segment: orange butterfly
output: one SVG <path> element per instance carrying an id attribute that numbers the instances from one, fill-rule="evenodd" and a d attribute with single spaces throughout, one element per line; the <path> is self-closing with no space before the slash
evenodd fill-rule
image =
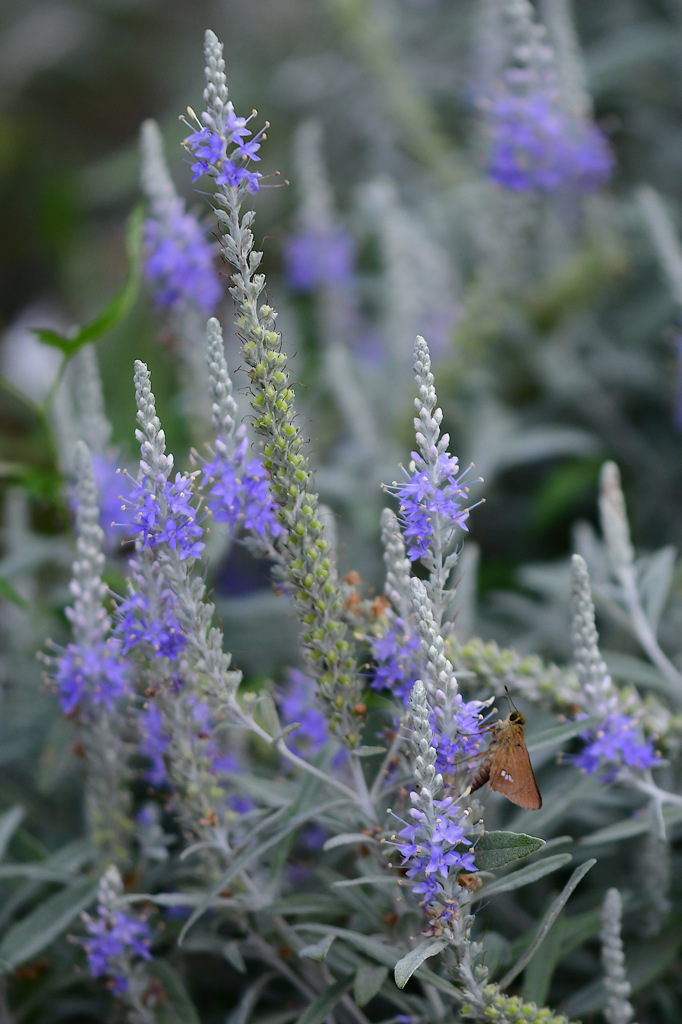
<path id="1" fill-rule="evenodd" d="M 474 792 L 488 781 L 491 789 L 504 795 L 514 804 L 527 809 L 539 809 L 542 805 L 542 798 L 539 791 L 524 738 L 525 719 L 519 711 L 513 710 L 505 720 L 495 723 L 491 728 L 491 740 L 485 757 L 470 785 L 470 792 Z"/>

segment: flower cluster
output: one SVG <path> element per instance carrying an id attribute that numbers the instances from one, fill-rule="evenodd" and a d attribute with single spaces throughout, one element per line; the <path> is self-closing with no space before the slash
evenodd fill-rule
<path id="1" fill-rule="evenodd" d="M 152 487 L 147 476 L 131 493 L 128 505 L 123 505 L 124 510 L 132 505 L 134 513 L 130 528 L 132 532 L 141 535 L 141 548 L 153 548 L 164 541 L 181 560 L 197 557 L 204 546 L 199 540 L 202 535 L 202 529 L 197 520 L 197 513 L 191 502 L 193 495 L 191 477 L 177 473 L 174 480 L 158 480 L 156 489 Z"/>
<path id="2" fill-rule="evenodd" d="M 147 781 L 156 788 L 169 784 L 164 759 L 164 755 L 171 741 L 171 735 L 164 726 L 162 713 L 158 705 L 151 700 L 145 706 L 139 717 L 140 741 L 139 746 L 140 752 L 149 760 L 150 765 L 145 774 Z M 215 737 L 215 716 L 207 703 L 190 694 L 187 699 L 192 725 L 192 732 L 190 742 L 197 755 L 209 760 L 211 764 L 211 773 L 234 772 L 240 770 L 235 757 L 220 750 Z M 176 692 L 182 688 L 183 680 L 179 678 L 174 681 L 172 688 Z"/>
<path id="3" fill-rule="evenodd" d="M 209 489 L 208 506 L 217 522 L 227 522 L 231 531 L 240 525 L 263 536 L 277 536 L 283 530 L 278 521 L 270 490 L 268 474 L 258 456 L 247 460 L 247 438 L 243 437 L 238 443 L 232 456 L 228 456 L 226 447 L 218 438 L 215 457 L 203 465 L 203 486 Z"/>
<path id="4" fill-rule="evenodd" d="M 178 312 L 188 306 L 194 306 L 207 316 L 214 312 L 221 296 L 220 282 L 215 270 L 213 249 L 196 217 L 186 211 L 184 201 L 176 195 L 163 207 L 163 214 L 156 213 L 145 222 L 143 248 L 145 276 L 152 287 L 158 307 Z"/>
<path id="5" fill-rule="evenodd" d="M 71 714 L 89 705 L 102 705 L 110 710 L 117 699 L 128 692 L 129 686 L 127 677 L 128 667 L 122 655 L 126 652 L 116 637 L 94 639 L 90 644 L 70 643 L 60 656 L 54 677 L 64 713 Z"/>
<path id="6" fill-rule="evenodd" d="M 608 782 L 615 778 L 619 768 L 623 766 L 640 770 L 655 766 L 660 762 L 660 755 L 655 751 L 652 741 L 645 738 L 638 723 L 625 714 L 614 712 L 608 714 L 596 730 L 581 735 L 586 744 L 581 751 L 570 759 L 584 772 L 590 774 L 600 769 L 604 772 L 603 779 Z"/>
<path id="7" fill-rule="evenodd" d="M 287 687 L 279 699 L 279 706 L 284 724 L 299 723 L 300 728 L 291 734 L 290 746 L 302 754 L 316 754 L 324 745 L 328 738 L 326 720 L 322 712 L 314 703 L 315 682 L 298 669 L 290 669 Z"/>
<path id="8" fill-rule="evenodd" d="M 308 292 L 321 285 L 332 286 L 344 286 L 352 280 L 354 260 L 354 242 L 350 235 L 341 229 L 330 227 L 323 230 L 306 230 L 289 238 L 284 251 L 286 276 L 292 288 L 304 292 Z"/>
<path id="9" fill-rule="evenodd" d="M 488 173 L 493 181 L 505 188 L 514 191 L 529 191 L 535 189 L 550 192 L 563 188 L 583 192 L 594 191 L 611 176 L 613 159 L 604 136 L 595 125 L 567 114 L 544 92 L 534 92 L 522 96 L 504 95 L 486 105 L 485 116 L 489 137 Z"/>
<path id="10" fill-rule="evenodd" d="M 471 840 L 466 837 L 465 812 L 450 796 L 440 800 L 433 800 L 432 804 L 435 820 L 432 827 L 429 822 L 429 816 L 415 806 L 408 812 L 416 824 L 406 825 L 398 834 L 403 841 L 394 843 L 402 857 L 407 877 L 417 881 L 412 891 L 423 897 L 422 903 L 431 902 L 439 893 L 439 877 L 444 880 L 460 871 L 475 872 L 476 868 Z"/>
<path id="11" fill-rule="evenodd" d="M 86 927 L 88 938 L 81 940 L 87 955 L 89 969 L 93 978 L 110 977 L 113 994 L 119 996 L 129 989 L 130 962 L 133 957 L 140 957 L 146 960 L 151 960 L 150 946 L 152 939 L 152 934 L 148 923 L 141 919 L 132 917 L 123 911 L 99 904 L 97 917 L 85 915 Z"/>
<path id="12" fill-rule="evenodd" d="M 441 706 L 436 706 L 431 719 L 431 725 L 434 735 L 434 744 L 437 754 L 434 766 L 438 773 L 454 773 L 459 762 L 460 771 L 463 761 L 479 752 L 484 743 L 484 717 L 482 713 L 487 707 L 485 703 L 475 700 L 466 702 L 458 692 L 450 702 L 446 713 Z"/>
<path id="13" fill-rule="evenodd" d="M 444 452 L 439 454 L 433 465 L 429 466 L 419 453 L 413 452 L 409 470 L 403 470 L 407 479 L 402 483 L 395 482 L 390 486 L 385 486 L 386 490 L 395 494 L 400 503 L 400 517 L 406 542 L 408 546 L 407 556 L 413 562 L 427 554 L 436 526 L 457 526 L 464 530 L 468 529 L 466 523 L 472 507 L 463 505 L 468 496 L 468 489 L 461 485 L 468 469 L 458 475 L 459 464 L 457 459 Z"/>
<path id="14" fill-rule="evenodd" d="M 267 125 L 251 138 L 252 132 L 246 127 L 256 111 L 247 118 L 236 116 L 232 103 L 227 102 L 227 115 L 220 131 L 215 130 L 209 125 L 210 119 L 204 113 L 202 123 L 197 121 L 198 129 L 187 137 L 184 144 L 196 159 L 192 166 L 193 182 L 206 173 L 215 178 L 216 183 L 238 188 L 243 184 L 250 193 L 258 192 L 260 174 L 249 170 L 245 165 L 250 161 L 261 161 L 257 154 Z"/>
<path id="15" fill-rule="evenodd" d="M 124 654 L 142 643 L 150 644 L 155 656 L 163 656 L 175 662 L 187 643 L 187 637 L 174 611 L 178 599 L 167 586 L 155 593 L 153 605 L 149 597 L 137 591 L 133 591 L 128 598 L 122 601 L 118 608 L 118 620 L 117 632 L 122 641 Z"/>
<path id="16" fill-rule="evenodd" d="M 402 619 L 396 616 L 393 623 L 383 636 L 369 637 L 372 654 L 377 663 L 374 669 L 374 674 L 370 684 L 373 689 L 380 690 L 387 689 L 406 704 L 415 681 L 423 671 L 420 654 L 421 649 L 419 637 L 405 629 Z"/>
<path id="17" fill-rule="evenodd" d="M 126 537 L 128 530 L 127 524 L 119 523 L 121 506 L 121 477 L 116 460 L 108 455 L 92 453 L 92 465 L 99 498 L 100 516 L 100 522 L 107 545 L 112 548 Z"/>

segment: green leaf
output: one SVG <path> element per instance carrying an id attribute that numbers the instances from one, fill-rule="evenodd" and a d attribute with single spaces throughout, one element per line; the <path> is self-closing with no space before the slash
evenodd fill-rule
<path id="1" fill-rule="evenodd" d="M 561 931 L 558 922 L 556 927 L 552 928 L 544 942 L 542 957 L 533 957 L 526 968 L 523 981 L 523 997 L 525 1001 L 542 1005 L 547 1002 L 552 977 L 557 964 L 563 954 L 563 947 Z"/>
<path id="2" fill-rule="evenodd" d="M 323 848 L 325 852 L 340 846 L 353 845 L 360 843 L 366 843 L 370 841 L 372 837 L 369 837 L 365 834 L 360 832 L 358 833 L 347 833 L 336 835 L 325 842 Z"/>
<path id="3" fill-rule="evenodd" d="M 155 1019 L 158 1024 L 202 1024 L 192 1001 L 179 975 L 171 965 L 165 960 L 154 959 L 148 963 L 147 968 L 148 973 L 159 981 L 163 989 L 163 997 L 155 1011 Z"/>
<path id="4" fill-rule="evenodd" d="M 128 275 L 124 286 L 107 304 L 101 314 L 87 324 L 66 335 L 50 329 L 34 329 L 33 333 L 46 345 L 59 349 L 69 359 L 84 345 L 95 341 L 109 332 L 126 317 L 133 305 L 138 293 L 141 275 L 140 270 L 143 225 L 144 221 L 144 206 L 140 204 L 134 209 L 129 221 L 126 237 L 128 260 Z"/>
<path id="5" fill-rule="evenodd" d="M 651 820 L 643 815 L 639 818 L 622 820 L 598 830 L 584 837 L 579 841 L 579 845 L 584 846 L 598 845 L 612 842 L 649 832 L 651 828 Z M 682 807 L 668 807 L 663 810 L 662 815 L 665 825 L 672 825 L 682 821 Z"/>
<path id="6" fill-rule="evenodd" d="M 306 957 L 317 961 L 321 961 L 325 960 L 330 949 L 337 937 L 332 934 L 327 934 L 320 939 L 315 943 L 306 946 L 301 948 L 298 953 L 299 957 Z"/>
<path id="7" fill-rule="evenodd" d="M 560 894 L 552 903 L 540 924 L 529 947 L 513 968 L 500 980 L 499 985 L 501 989 L 505 990 L 531 960 L 547 935 L 570 896 L 581 880 L 596 863 L 596 859 L 591 859 L 576 868 Z"/>
<path id="8" fill-rule="evenodd" d="M 562 747 L 566 741 L 575 737 L 597 725 L 602 721 L 603 716 L 593 715 L 578 721 L 574 721 L 546 730 L 528 739 L 528 751 L 534 754 L 546 749 Z"/>
<path id="9" fill-rule="evenodd" d="M 475 895 L 476 900 L 523 887 L 563 867 L 572 860 L 572 854 L 564 853 L 548 857 L 533 864 L 513 872 L 502 878 L 485 885 Z"/>
<path id="10" fill-rule="evenodd" d="M 282 736 L 282 727 L 274 700 L 269 693 L 265 692 L 258 695 L 256 703 L 266 729 L 274 742 Z"/>
<path id="11" fill-rule="evenodd" d="M 14 589 L 6 578 L 0 576 L 0 598 L 7 600 L 14 604 L 22 610 L 26 611 L 30 608 L 30 604 Z"/>
<path id="12" fill-rule="evenodd" d="M 0 944 L 0 961 L 3 970 L 13 970 L 40 952 L 67 929 L 73 920 L 96 898 L 99 881 L 89 880 L 79 885 L 65 889 L 43 901 L 35 910 L 8 930 Z"/>
<path id="13" fill-rule="evenodd" d="M 668 598 L 672 584 L 676 555 L 676 549 L 671 546 L 666 546 L 645 559 L 639 559 L 636 567 L 638 574 L 638 587 L 645 616 L 653 631 L 656 635 L 662 611 Z"/>
<path id="14" fill-rule="evenodd" d="M 402 951 L 389 946 L 380 941 L 349 929 L 339 928 L 321 924 L 307 923 L 295 926 L 296 931 L 310 931 L 321 934 L 331 934 L 346 942 L 364 954 L 371 957 L 379 963 L 393 969 Z"/>
<path id="15" fill-rule="evenodd" d="M 25 813 L 24 808 L 20 806 L 15 806 L 0 816 L 0 860 L 4 859 L 8 844 L 22 821 Z"/>
<path id="16" fill-rule="evenodd" d="M 438 954 L 448 945 L 448 941 L 444 939 L 431 940 L 430 939 L 422 942 L 399 961 L 394 967 L 394 976 L 397 987 L 401 989 L 405 987 L 406 983 L 425 960 Z"/>
<path id="17" fill-rule="evenodd" d="M 479 870 L 492 870 L 503 866 L 508 863 L 521 859 L 531 854 L 544 845 L 544 840 L 524 834 L 520 834 L 504 831 L 491 831 L 483 834 L 476 844 L 475 853 L 475 862 Z"/>
<path id="18" fill-rule="evenodd" d="M 388 975 L 388 968 L 381 966 L 376 966 L 369 964 L 361 964 L 356 972 L 354 982 L 354 997 L 356 1003 L 360 1008 L 368 1004 L 380 990 Z"/>
<path id="19" fill-rule="evenodd" d="M 321 1024 L 334 1009 L 345 992 L 348 988 L 350 983 L 350 979 L 342 979 L 328 988 L 322 996 L 309 1006 L 299 1019 L 297 1024 Z"/>
<path id="20" fill-rule="evenodd" d="M 238 941 L 234 940 L 225 943 L 222 948 L 221 952 L 224 957 L 237 972 L 241 974 L 246 974 L 247 968 Z"/>
<path id="21" fill-rule="evenodd" d="M 245 838 L 241 848 L 230 867 L 204 896 L 182 929 L 177 943 L 181 945 L 188 931 L 210 905 L 212 901 L 231 881 L 235 877 L 250 864 L 272 848 L 283 842 L 291 833 L 307 821 L 318 819 L 334 806 L 346 804 L 345 799 L 336 801 L 329 801 L 323 806 L 313 806 L 298 814 L 291 814 L 287 817 L 290 807 L 283 807 L 274 812 L 256 826 Z M 264 841 L 258 843 L 253 841 L 257 835 L 283 818 L 287 819 L 287 824 Z"/>

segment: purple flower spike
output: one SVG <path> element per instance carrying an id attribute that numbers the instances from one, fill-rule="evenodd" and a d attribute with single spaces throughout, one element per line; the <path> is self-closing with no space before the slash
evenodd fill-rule
<path id="1" fill-rule="evenodd" d="M 613 159 L 604 136 L 595 125 L 568 115 L 545 93 L 532 93 L 526 96 L 506 95 L 493 100 L 485 112 L 490 142 L 488 172 L 491 179 L 501 186 L 512 191 L 540 191 L 551 192 L 563 189 L 586 193 L 596 190 L 610 177 L 613 169 Z"/>

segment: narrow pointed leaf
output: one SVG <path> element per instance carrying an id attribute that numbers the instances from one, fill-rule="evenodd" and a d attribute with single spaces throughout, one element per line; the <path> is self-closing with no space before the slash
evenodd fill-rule
<path id="1" fill-rule="evenodd" d="M 41 903 L 35 910 L 8 930 L 0 944 L 0 966 L 6 970 L 11 970 L 31 959 L 65 931 L 84 909 L 96 898 L 99 881 L 89 880 L 79 885 L 62 890 Z"/>
<path id="2" fill-rule="evenodd" d="M 305 946 L 299 950 L 299 956 L 319 961 L 324 961 L 332 945 L 336 939 L 336 935 L 329 934 L 324 936 L 315 943 Z"/>
<path id="3" fill-rule="evenodd" d="M 310 1005 L 299 1019 L 297 1024 L 321 1024 L 329 1015 L 334 1009 L 345 992 L 349 987 L 350 983 L 350 979 L 343 979 L 330 986 L 320 998 Z"/>
<path id="4" fill-rule="evenodd" d="M 4 859 L 8 844 L 19 826 L 24 816 L 25 812 L 21 806 L 15 806 L 0 816 L 0 860 Z"/>
<path id="5" fill-rule="evenodd" d="M 551 856 L 513 872 L 502 878 L 487 884 L 474 895 L 477 900 L 501 893 L 521 888 L 563 867 L 572 860 L 572 854 L 564 853 Z"/>
<path id="6" fill-rule="evenodd" d="M 380 990 L 388 975 L 388 968 L 381 966 L 376 966 L 369 964 L 362 964 L 356 972 L 354 982 L 354 993 L 355 1001 L 360 1008 L 369 1003 Z"/>
<path id="7" fill-rule="evenodd" d="M 537 951 L 572 893 L 582 879 L 596 863 L 596 859 L 591 859 L 576 868 L 560 894 L 553 902 L 538 928 L 534 938 L 529 947 L 517 963 L 505 976 L 499 983 L 501 989 L 506 989 L 530 961 Z"/>
<path id="8" fill-rule="evenodd" d="M 425 960 L 436 955 L 444 949 L 449 943 L 444 939 L 426 940 L 398 961 L 394 969 L 394 977 L 397 987 L 403 989 L 407 982 Z"/>

